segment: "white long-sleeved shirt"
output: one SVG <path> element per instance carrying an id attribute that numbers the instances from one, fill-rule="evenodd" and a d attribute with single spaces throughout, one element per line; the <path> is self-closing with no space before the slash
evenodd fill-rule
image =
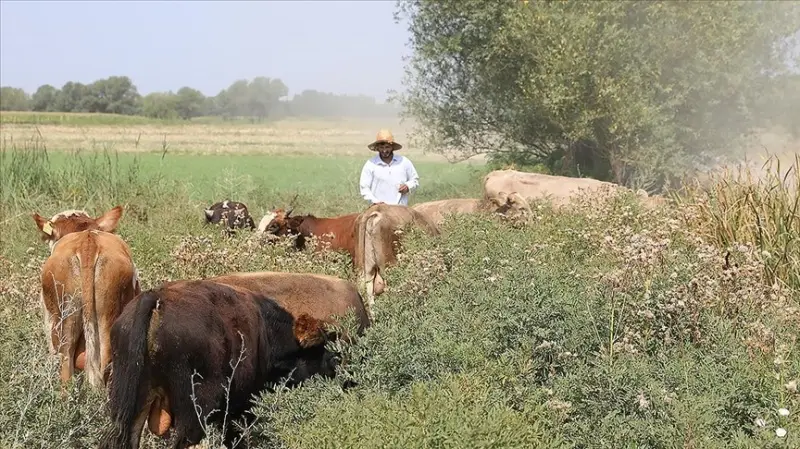
<path id="1" fill-rule="evenodd" d="M 408 194 L 416 189 L 419 184 L 419 176 L 413 164 L 408 158 L 395 154 L 389 165 L 382 161 L 378 153 L 365 163 L 362 169 L 359 185 L 362 197 L 371 203 L 382 202 L 390 204 L 408 205 Z M 402 194 L 398 191 L 400 184 L 407 184 L 409 192 Z"/>

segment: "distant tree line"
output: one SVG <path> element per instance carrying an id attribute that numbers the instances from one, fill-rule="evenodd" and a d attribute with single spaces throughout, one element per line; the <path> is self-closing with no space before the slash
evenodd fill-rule
<path id="1" fill-rule="evenodd" d="M 244 79 L 237 80 L 214 96 L 206 96 L 198 90 L 190 87 L 183 87 L 174 92 L 156 92 L 143 96 L 128 76 L 111 76 L 88 84 L 70 81 L 64 84 L 60 89 L 48 84 L 43 85 L 30 95 L 20 88 L 5 86 L 0 88 L 0 110 L 14 111 L 69 112 L 104 113 L 145 116 L 164 119 L 189 119 L 202 116 L 239 117 L 250 117 L 257 120 L 274 119 L 290 116 L 311 117 L 394 117 L 400 111 L 395 105 L 378 103 L 373 97 L 362 95 L 342 95 L 311 90 L 305 90 L 289 99 L 289 87 L 278 78 L 257 77 L 249 81 Z"/>

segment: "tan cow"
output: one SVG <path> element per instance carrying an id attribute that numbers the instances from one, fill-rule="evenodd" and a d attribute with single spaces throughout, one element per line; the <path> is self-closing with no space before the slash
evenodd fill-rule
<path id="1" fill-rule="evenodd" d="M 49 220 L 34 212 L 33 217 L 42 237 L 50 246 L 51 254 L 43 264 L 41 275 L 43 316 L 46 335 L 51 353 L 60 355 L 60 378 L 63 386 L 72 376 L 76 368 L 84 370 L 92 387 L 102 388 L 105 383 L 102 373 L 112 358 L 108 332 L 125 305 L 141 292 L 138 277 L 129 246 L 118 236 L 113 233 L 122 214 L 122 207 L 117 206 L 99 217 L 92 218 L 83 210 L 68 210 L 57 214 Z"/>
<path id="2" fill-rule="evenodd" d="M 397 231 L 409 226 L 419 226 L 429 235 L 439 235 L 439 229 L 435 222 L 426 215 L 412 208 L 400 205 L 377 204 L 371 206 L 359 216 L 356 226 L 357 237 L 354 263 L 366 288 L 366 307 L 369 315 L 374 316 L 372 308 L 374 304 L 374 297 L 381 294 L 385 288 L 385 283 L 381 274 L 385 269 L 386 265 L 396 263 L 396 245 L 400 242 L 400 237 Z"/>
<path id="3" fill-rule="evenodd" d="M 501 201 L 506 197 L 506 192 L 516 192 L 527 200 L 548 200 L 556 207 L 566 206 L 571 200 L 585 192 L 596 192 L 605 190 L 610 193 L 630 190 L 625 187 L 612 183 L 589 178 L 577 178 L 516 171 L 512 170 L 495 170 L 486 175 L 483 180 L 484 198 L 488 200 Z M 641 203 L 648 207 L 654 207 L 664 204 L 664 198 L 657 196 L 649 196 L 646 191 L 639 189 L 636 193 Z"/>
<path id="4" fill-rule="evenodd" d="M 370 323 L 360 294 L 353 284 L 341 278 L 320 274 L 266 271 L 233 273 L 209 278 L 207 280 L 249 290 L 272 298 L 296 318 L 305 314 L 319 321 L 335 323 L 330 317 L 343 316 L 350 311 L 354 312 L 359 325 L 358 333 L 362 332 Z"/>
<path id="5" fill-rule="evenodd" d="M 484 197 L 489 200 L 502 198 L 505 192 L 516 192 L 527 200 L 550 200 L 556 207 L 568 204 L 570 200 L 582 192 L 597 191 L 603 189 L 617 189 L 619 185 L 590 178 L 577 178 L 516 171 L 512 170 L 495 170 L 486 175 L 483 180 Z"/>
<path id="6" fill-rule="evenodd" d="M 508 194 L 502 193 L 490 199 L 462 198 L 438 200 L 417 204 L 412 206 L 413 209 L 426 215 L 437 225 L 441 225 L 447 215 L 456 214 L 494 213 L 515 215 L 530 212 L 530 207 L 526 201 L 520 195 L 515 192 Z"/>

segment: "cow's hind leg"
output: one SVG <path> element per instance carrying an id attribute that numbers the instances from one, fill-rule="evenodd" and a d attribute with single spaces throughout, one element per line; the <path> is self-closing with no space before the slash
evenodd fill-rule
<path id="1" fill-rule="evenodd" d="M 172 446 L 173 449 L 185 449 L 191 446 L 196 445 L 206 436 L 194 411 L 194 405 L 191 400 L 191 398 L 187 396 L 185 401 L 183 398 L 173 397 L 172 408 L 173 415 L 172 422 L 174 427 L 175 435 Z M 205 420 L 205 416 L 201 416 L 201 419 Z"/>
<path id="2" fill-rule="evenodd" d="M 63 388 L 70 379 L 74 375 L 75 371 L 76 353 L 81 335 L 81 324 L 77 316 L 67 316 L 64 320 L 61 326 L 54 330 L 54 340 L 58 341 L 58 345 L 57 349 L 60 361 L 60 378 Z"/>
<path id="3" fill-rule="evenodd" d="M 196 425 L 185 425 L 185 422 L 176 420 L 177 424 L 176 426 L 175 437 L 171 447 L 173 449 L 186 449 L 199 444 L 205 436 L 195 417 Z"/>
<path id="4" fill-rule="evenodd" d="M 374 279 L 366 279 L 364 280 L 366 292 L 366 301 L 365 308 L 370 320 L 374 320 L 374 314 L 373 310 L 374 304 Z"/>
<path id="5" fill-rule="evenodd" d="M 56 355 L 57 353 L 56 345 L 53 338 L 53 318 L 52 314 L 48 311 L 46 306 L 43 292 L 40 292 L 40 303 L 42 314 L 43 322 L 43 326 L 48 345 L 48 350 L 51 355 Z"/>
<path id="6" fill-rule="evenodd" d="M 95 347 L 93 353 L 97 355 L 96 363 L 97 375 L 96 381 L 99 385 L 103 385 L 102 374 L 112 359 L 112 353 L 110 336 L 111 332 L 111 328 L 124 306 L 121 302 L 123 298 L 128 298 L 132 296 L 133 284 L 128 281 L 121 288 L 114 286 L 109 286 L 106 282 L 100 281 L 96 287 L 96 297 L 105 299 L 96 302 L 95 310 L 96 316 L 97 337 L 96 342 L 99 347 Z"/>
<path id="7" fill-rule="evenodd" d="M 167 372 L 170 395 L 169 400 L 169 406 L 172 416 L 172 424 L 174 431 L 173 449 L 185 449 L 199 443 L 206 436 L 200 423 L 211 421 L 213 417 L 206 416 L 211 412 L 209 405 L 215 403 L 206 391 L 206 384 L 219 385 L 217 379 L 208 379 L 196 378 L 188 368 L 182 368 L 174 366 Z M 191 386 L 193 382 L 195 385 L 194 392 Z M 201 407 L 196 411 L 195 406 Z M 191 379 L 187 383 L 186 379 Z"/>

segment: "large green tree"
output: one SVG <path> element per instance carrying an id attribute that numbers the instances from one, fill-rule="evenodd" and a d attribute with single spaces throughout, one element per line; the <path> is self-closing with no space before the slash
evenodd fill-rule
<path id="1" fill-rule="evenodd" d="M 774 78 L 786 70 L 787 38 L 799 30 L 798 3 L 783 2 L 603 2 L 553 1 L 399 0 L 397 15 L 408 19 L 413 55 L 407 67 L 406 92 L 401 98 L 407 113 L 422 125 L 417 134 L 436 151 L 458 158 L 484 153 L 496 159 L 521 162 L 543 162 L 556 172 L 587 175 L 656 191 L 667 181 L 726 152 L 748 131 L 763 124 L 752 105 L 772 87 Z"/>
<path id="2" fill-rule="evenodd" d="M 188 87 L 183 87 L 177 91 L 176 111 L 178 116 L 184 119 L 188 119 L 201 116 L 205 113 L 206 98 L 199 90 Z"/>
<path id="3" fill-rule="evenodd" d="M 179 100 L 179 96 L 171 92 L 164 93 L 160 92 L 154 92 L 143 97 L 142 102 L 142 114 L 148 117 L 163 119 L 174 119 L 179 117 L 179 110 L 178 106 Z"/>
<path id="4" fill-rule="evenodd" d="M 8 86 L 0 87 L 0 110 L 9 111 L 25 111 L 30 109 L 30 98 L 23 89 Z"/>
<path id="5" fill-rule="evenodd" d="M 64 84 L 59 93 L 55 101 L 56 103 L 55 110 L 62 112 L 85 112 L 89 110 L 89 87 L 79 82 L 75 82 L 69 81 Z"/>
<path id="6" fill-rule="evenodd" d="M 88 112 L 110 113 L 131 115 L 139 112 L 141 108 L 141 96 L 130 78 L 126 76 L 111 76 L 105 79 L 98 80 L 88 86 L 88 96 L 84 97 Z"/>
<path id="7" fill-rule="evenodd" d="M 39 87 L 35 93 L 31 96 L 31 106 L 33 111 L 56 111 L 58 98 L 60 93 L 58 89 L 51 85 L 46 84 Z"/>

